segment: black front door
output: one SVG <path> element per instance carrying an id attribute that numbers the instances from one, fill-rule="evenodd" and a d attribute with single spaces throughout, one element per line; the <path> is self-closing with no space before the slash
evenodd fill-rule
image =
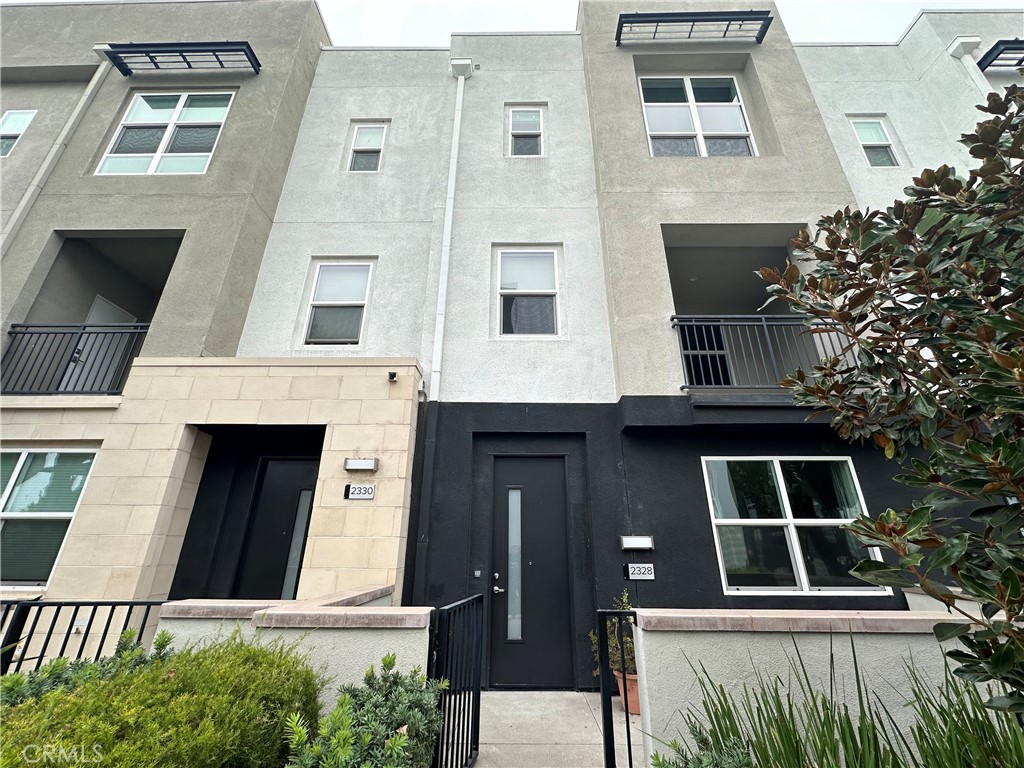
<path id="1" fill-rule="evenodd" d="M 259 482 L 249 517 L 242 558 L 238 568 L 233 597 L 237 599 L 294 599 L 299 570 L 319 467 L 319 460 L 283 459 L 263 459 Z"/>
<path id="2" fill-rule="evenodd" d="M 569 559 L 568 555 L 565 458 L 561 457 L 495 457 L 494 462 L 494 527 L 492 539 L 490 681 L 491 687 L 573 688 Z"/>

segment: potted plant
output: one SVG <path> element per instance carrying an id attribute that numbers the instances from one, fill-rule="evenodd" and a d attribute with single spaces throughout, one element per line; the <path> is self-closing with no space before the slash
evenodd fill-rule
<path id="1" fill-rule="evenodd" d="M 628 703 L 629 714 L 639 714 L 640 710 L 634 643 L 632 635 L 633 618 L 628 618 L 623 625 L 621 647 L 618 640 L 618 630 L 620 622 L 619 618 L 612 618 L 607 624 L 609 665 L 616 680 L 620 699 Z M 613 600 L 612 606 L 614 610 L 632 610 L 629 598 L 628 591 L 624 589 L 621 595 Z M 600 664 L 597 630 L 591 630 L 589 634 L 595 661 Z M 600 676 L 600 665 L 592 671 L 595 677 Z"/>

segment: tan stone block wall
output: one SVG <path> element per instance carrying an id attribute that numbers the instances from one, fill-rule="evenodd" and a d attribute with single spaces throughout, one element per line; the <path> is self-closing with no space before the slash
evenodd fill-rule
<path id="1" fill-rule="evenodd" d="M 407 359 L 341 359 L 137 358 L 121 397 L 7 397 L 0 405 L 0 434 L 7 448 L 95 447 L 98 455 L 44 596 L 53 599 L 140 599 L 167 596 L 211 441 L 203 424 L 256 424 L 325 425 L 325 440 L 298 588 L 299 600 L 354 588 L 394 583 L 393 603 L 400 604 L 411 487 L 412 459 L 421 373 L 415 361 Z M 344 486 L 351 482 L 377 484 L 374 500 L 344 500 Z M 345 457 L 378 458 L 380 471 L 348 473 L 344 468 Z M 396 383 L 388 382 L 388 371 L 399 374 Z"/>

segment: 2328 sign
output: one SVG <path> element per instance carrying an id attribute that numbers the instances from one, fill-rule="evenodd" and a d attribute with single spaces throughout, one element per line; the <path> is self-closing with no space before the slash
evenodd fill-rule
<path id="1" fill-rule="evenodd" d="M 631 580 L 655 580 L 654 564 L 629 563 L 624 565 L 624 578 Z"/>

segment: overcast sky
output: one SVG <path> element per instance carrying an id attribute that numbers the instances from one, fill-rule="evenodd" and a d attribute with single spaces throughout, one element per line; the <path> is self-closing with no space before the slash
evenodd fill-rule
<path id="1" fill-rule="evenodd" d="M 523 31 L 562 31 L 575 29 L 577 0 L 318 0 L 334 46 L 382 46 L 447 47 L 452 32 Z M 792 39 L 797 42 L 895 42 L 922 8 L 997 9 L 1021 10 L 1023 0 L 776 0 L 783 21 Z M 756 0 L 736 0 L 736 9 L 758 7 Z M 1024 36 L 1024 29 L 1007 29 L 1006 38 Z M 3 0 L 3 4 L 30 2 L 34 0 Z"/>

